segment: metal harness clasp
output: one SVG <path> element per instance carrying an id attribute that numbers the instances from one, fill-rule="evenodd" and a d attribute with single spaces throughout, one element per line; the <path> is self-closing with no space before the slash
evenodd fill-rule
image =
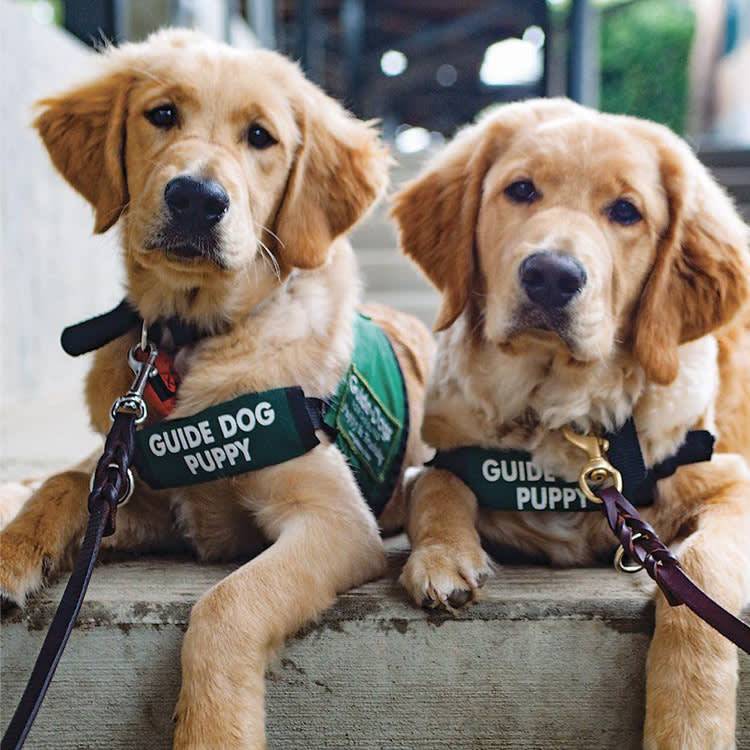
<path id="1" fill-rule="evenodd" d="M 118 412 L 132 413 L 136 415 L 135 424 L 142 424 L 148 417 L 148 408 L 143 397 L 143 393 L 149 379 L 156 371 L 155 363 L 158 353 L 157 347 L 148 341 L 146 325 L 144 321 L 140 343 L 130 348 L 128 355 L 128 363 L 135 374 L 135 378 L 128 392 L 116 399 L 111 408 L 110 416 L 113 420 Z M 146 360 L 142 362 L 136 359 L 135 352 L 139 348 L 146 353 Z"/>
<path id="2" fill-rule="evenodd" d="M 618 491 L 622 492 L 622 474 L 606 459 L 606 451 L 610 448 L 607 440 L 594 435 L 583 435 L 574 431 L 569 427 L 563 427 L 562 431 L 565 438 L 572 444 L 587 454 L 589 460 L 582 468 L 578 478 L 579 487 L 588 500 L 601 505 L 602 500 L 596 495 L 594 489 L 600 488 L 609 480 Z"/>

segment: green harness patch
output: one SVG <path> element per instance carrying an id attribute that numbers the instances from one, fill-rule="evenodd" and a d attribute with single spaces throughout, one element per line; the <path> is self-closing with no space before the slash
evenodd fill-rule
<path id="1" fill-rule="evenodd" d="M 272 465 L 304 454 L 319 443 L 306 408 L 304 395 L 301 388 L 293 387 L 243 395 L 185 418 L 160 422 L 140 430 L 136 434 L 137 445 L 136 464 L 139 474 L 151 487 L 159 489 L 190 485 L 233 476 Z"/>
<path id="2" fill-rule="evenodd" d="M 471 446 L 448 451 L 439 451 L 428 465 L 449 471 L 461 479 L 474 493 L 480 506 L 497 510 L 530 511 L 590 511 L 599 509 L 598 505 L 588 501 L 576 482 L 568 482 L 544 471 L 531 461 L 531 455 L 527 452 L 494 450 Z"/>
<path id="3" fill-rule="evenodd" d="M 408 407 L 403 376 L 388 337 L 369 319 L 359 313 L 354 320 L 355 345 L 352 361 L 335 394 L 324 402 L 307 398 L 299 386 L 246 394 L 181 419 L 166 420 L 139 430 L 136 435 L 137 447 L 135 464 L 140 476 L 152 487 L 158 489 L 186 486 L 234 476 L 284 462 L 305 454 L 319 443 L 315 430 L 322 427 L 335 437 L 337 445 L 345 456 L 365 497 L 375 513 L 379 513 L 390 498 L 401 470 L 408 432 Z"/>
<path id="4" fill-rule="evenodd" d="M 331 405 L 324 418 L 326 424 L 337 431 L 337 445 L 347 458 L 362 492 L 376 513 L 380 512 L 391 496 L 400 472 L 408 433 L 408 407 L 403 377 L 396 356 L 386 335 L 368 318 L 359 313 L 355 319 L 355 346 L 351 364 L 336 393 L 331 400 Z"/>

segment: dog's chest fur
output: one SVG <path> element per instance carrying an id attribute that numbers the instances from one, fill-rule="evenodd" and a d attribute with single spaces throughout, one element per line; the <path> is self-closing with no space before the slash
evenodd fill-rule
<path id="1" fill-rule="evenodd" d="M 666 387 L 648 385 L 641 368 L 628 353 L 620 350 L 604 361 L 588 364 L 572 362 L 569 356 L 554 347 L 501 348 L 488 342 L 471 344 L 461 319 L 443 335 L 428 391 L 424 432 L 428 442 L 442 449 L 470 445 L 530 451 L 536 464 L 569 481 L 575 481 L 587 457 L 565 439 L 559 428 L 572 424 L 581 432 L 614 430 L 632 415 L 635 419 L 646 464 L 650 466 L 674 453 L 688 430 L 697 426 L 715 430 L 713 409 L 719 382 L 716 341 L 711 335 L 680 347 L 680 372 L 674 383 Z M 480 510 L 480 531 L 492 540 L 558 564 L 584 564 L 596 560 L 614 546 L 598 513 L 505 512 Z"/>
<path id="2" fill-rule="evenodd" d="M 353 346 L 352 320 L 360 291 L 354 255 L 347 242 L 338 242 L 334 261 L 315 271 L 302 272 L 276 291 L 255 310 L 227 333 L 207 338 L 178 352 L 175 357 L 175 366 L 181 378 L 176 406 L 169 419 L 183 418 L 246 393 L 296 385 L 301 386 L 307 395 L 323 397 L 333 393 L 349 363 Z M 256 552 L 263 541 L 254 520 L 266 501 L 263 478 L 264 469 L 233 478 L 159 492 L 165 502 L 172 506 L 177 533 L 187 539 L 202 558 L 233 558 Z M 133 333 L 99 351 L 89 377 L 90 387 L 112 390 L 101 402 L 98 411 L 107 408 L 115 398 L 118 385 L 107 380 L 108 373 L 114 369 L 125 383 L 132 379 L 127 363 L 127 349 L 136 341 Z M 105 414 L 92 413 L 94 423 L 104 432 L 109 421 Z"/>

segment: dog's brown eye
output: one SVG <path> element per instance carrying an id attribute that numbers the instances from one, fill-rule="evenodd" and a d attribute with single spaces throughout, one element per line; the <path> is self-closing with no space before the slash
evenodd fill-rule
<path id="1" fill-rule="evenodd" d="M 609 207 L 608 214 L 610 220 L 616 223 L 627 226 L 634 224 L 641 220 L 642 216 L 636 207 L 629 201 L 625 199 L 618 199 Z"/>
<path id="2" fill-rule="evenodd" d="M 277 142 L 265 128 L 256 123 L 253 123 L 248 130 L 247 139 L 249 144 L 254 148 L 262 150 L 269 147 Z"/>
<path id="3" fill-rule="evenodd" d="M 154 126 L 166 129 L 172 127 L 177 122 L 177 110 L 172 104 L 166 104 L 154 108 L 146 112 L 145 116 Z"/>
<path id="4" fill-rule="evenodd" d="M 513 201 L 519 203 L 531 203 L 539 197 L 537 190 L 533 182 L 529 180 L 519 180 L 508 186 L 505 190 L 505 194 Z"/>

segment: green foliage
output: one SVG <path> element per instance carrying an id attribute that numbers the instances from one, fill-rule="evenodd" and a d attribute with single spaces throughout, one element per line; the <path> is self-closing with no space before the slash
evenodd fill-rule
<path id="1" fill-rule="evenodd" d="M 643 0 L 603 13 L 601 29 L 601 109 L 608 112 L 638 115 L 667 125 L 678 133 L 684 132 L 687 110 L 689 80 L 688 61 L 694 29 L 694 16 L 688 6 L 675 0 Z"/>

